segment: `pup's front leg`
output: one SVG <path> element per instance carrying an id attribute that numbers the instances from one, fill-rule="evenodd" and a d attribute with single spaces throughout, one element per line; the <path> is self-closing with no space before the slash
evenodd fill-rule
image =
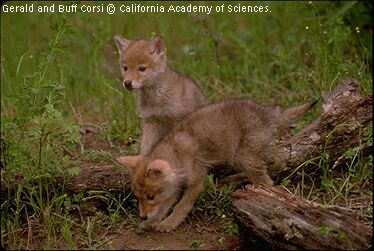
<path id="1" fill-rule="evenodd" d="M 157 226 L 156 225 L 156 230 L 162 232 L 168 232 L 175 229 L 180 223 L 184 221 L 188 214 L 191 210 L 194 204 L 200 193 L 204 191 L 205 185 L 202 178 L 195 183 L 188 186 L 185 190 L 185 192 L 182 198 L 179 202 L 175 207 L 171 215 L 164 220 Z"/>
<path id="2" fill-rule="evenodd" d="M 178 197 L 179 193 L 174 193 L 173 195 L 162 204 L 160 208 L 159 213 L 152 218 L 144 221 L 140 224 L 140 227 L 145 230 L 148 230 L 156 227 L 164 217 L 165 217 L 169 210 L 175 203 Z"/>
<path id="3" fill-rule="evenodd" d="M 145 155 L 149 153 L 155 144 L 159 141 L 161 128 L 160 127 L 160 123 L 155 120 L 151 120 L 153 121 L 144 121 L 142 133 L 142 137 L 141 141 L 140 152 L 141 155 Z"/>

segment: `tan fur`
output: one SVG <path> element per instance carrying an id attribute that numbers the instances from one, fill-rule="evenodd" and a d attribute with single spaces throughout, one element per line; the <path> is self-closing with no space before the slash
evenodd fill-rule
<path id="1" fill-rule="evenodd" d="M 171 70 L 167 65 L 167 59 L 164 48 L 164 41 L 158 37 L 150 41 L 144 40 L 127 40 L 116 34 L 114 37 L 120 56 L 120 63 L 123 80 L 123 86 L 129 89 L 133 89 L 136 96 L 138 111 L 142 120 L 143 124 L 142 136 L 140 154 L 147 154 L 159 140 L 169 132 L 176 122 L 180 121 L 183 117 L 206 104 L 206 99 L 200 88 L 190 79 Z M 145 72 L 140 71 L 140 67 L 145 67 Z M 131 86 L 124 84 L 131 82 Z M 126 72 L 124 67 L 127 67 Z"/>
<path id="2" fill-rule="evenodd" d="M 154 228 L 159 231 L 169 231 L 175 229 L 185 218 L 192 208 L 195 201 L 204 188 L 204 179 L 210 167 L 214 165 L 227 164 L 232 165 L 245 172 L 253 184 L 273 185 L 273 181 L 268 175 L 266 169 L 265 156 L 272 153 L 272 143 L 279 127 L 284 125 L 285 121 L 292 122 L 301 114 L 301 110 L 306 111 L 305 105 L 287 109 L 283 111 L 279 108 L 272 108 L 263 106 L 246 99 L 235 99 L 207 106 L 196 111 L 177 124 L 169 134 L 161 140 L 157 146 L 147 156 L 130 156 L 117 158 L 119 162 L 130 170 L 132 174 L 131 182 L 133 191 L 139 200 L 140 213 L 143 217 L 147 216 L 147 220 L 142 222 L 142 228 Z M 184 194 L 169 217 L 161 221 L 166 215 L 169 209 L 177 201 L 181 188 L 185 188 Z M 156 171 L 156 175 L 149 173 L 152 169 Z M 155 197 L 153 199 L 147 198 L 150 194 Z"/>

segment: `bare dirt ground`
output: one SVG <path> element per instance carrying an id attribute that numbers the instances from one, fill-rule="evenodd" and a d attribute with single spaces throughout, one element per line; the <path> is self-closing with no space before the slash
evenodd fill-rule
<path id="1" fill-rule="evenodd" d="M 240 246 L 240 240 L 239 236 L 231 235 L 227 234 L 222 226 L 219 222 L 203 222 L 195 220 L 195 221 L 184 223 L 175 230 L 169 233 L 148 232 L 136 233 L 130 228 L 126 229 L 122 233 L 118 233 L 109 244 L 115 249 L 125 249 L 148 250 L 189 250 L 193 249 L 208 250 L 228 249 L 233 250 L 239 250 Z"/>

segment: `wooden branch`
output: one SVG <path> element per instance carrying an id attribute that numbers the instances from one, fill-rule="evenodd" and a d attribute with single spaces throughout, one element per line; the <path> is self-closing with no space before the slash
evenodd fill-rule
<path id="1" fill-rule="evenodd" d="M 320 117 L 291 138 L 285 142 L 281 143 L 273 154 L 267 161 L 269 164 L 269 171 L 273 177 L 284 173 L 288 174 L 300 165 L 308 160 L 321 156 L 323 154 L 328 157 L 328 161 L 332 164 L 348 150 L 358 146 L 360 141 L 360 136 L 372 126 L 372 96 L 362 96 L 360 85 L 355 79 L 345 79 L 334 89 L 331 95 L 322 94 L 324 98 L 323 111 Z"/>
<path id="2" fill-rule="evenodd" d="M 95 190 L 103 190 L 118 189 L 116 190 L 130 189 L 130 183 L 129 185 L 130 177 L 128 171 L 124 168 L 117 168 L 111 164 L 106 166 L 96 167 L 86 167 L 82 169 L 80 174 L 72 179 L 67 191 L 69 193 L 77 193 Z"/>
<path id="3" fill-rule="evenodd" d="M 67 188 L 66 192 L 70 194 L 75 194 L 83 192 L 93 191 L 114 190 L 118 190 L 122 191 L 127 189 L 130 190 L 130 176 L 127 170 L 121 167 L 119 168 L 113 165 L 97 166 L 91 166 L 81 167 L 81 172 L 76 176 L 70 178 Z M 11 183 L 7 184 L 4 179 L 1 179 L 1 194 L 4 196 L 8 194 L 13 195 L 17 189 L 22 180 L 22 176 L 21 178 L 15 180 Z M 63 177 L 59 177 L 48 184 L 51 186 L 57 186 L 65 181 Z M 37 184 L 38 180 L 32 180 L 27 184 L 31 186 Z"/>
<path id="4" fill-rule="evenodd" d="M 372 115 L 372 96 L 362 96 L 359 83 L 355 80 L 351 79 L 345 79 L 334 90 L 330 96 L 323 92 L 324 100 L 322 115 L 301 131 L 286 141 L 278 145 L 272 156 L 266 160 L 269 164 L 269 172 L 272 177 L 280 175 L 287 175 L 304 162 L 315 157 L 321 156 L 321 152 L 329 155 L 329 159 L 334 163 L 339 157 L 343 156 L 346 151 L 358 145 L 360 135 L 359 130 L 363 131 L 368 129 L 371 125 Z M 128 174 L 126 170 L 122 169 L 117 170 L 114 166 L 106 166 L 104 167 L 86 168 L 82 170 L 81 174 L 73 179 L 72 185 L 68 190 L 73 193 L 90 190 L 105 189 L 116 189 L 128 185 Z M 234 182 L 237 184 L 247 182 L 246 176 L 242 174 L 238 174 L 226 177 L 230 170 L 222 170 L 222 166 L 214 169 L 213 173 L 220 177 L 224 174 L 224 178 L 220 180 L 220 184 Z"/>
<path id="5" fill-rule="evenodd" d="M 368 249 L 371 245 L 372 229 L 364 225 L 343 211 L 336 209 L 329 209 L 324 206 L 290 194 L 286 191 L 277 187 L 270 188 L 264 187 L 255 187 L 247 185 L 245 190 L 238 190 L 233 193 L 234 203 L 234 213 L 239 222 L 256 235 L 260 236 L 275 247 L 284 249 L 335 250 Z"/>

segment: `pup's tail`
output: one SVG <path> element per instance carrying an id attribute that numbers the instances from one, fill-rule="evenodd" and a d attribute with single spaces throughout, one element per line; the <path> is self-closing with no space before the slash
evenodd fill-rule
<path id="1" fill-rule="evenodd" d="M 291 107 L 284 110 L 281 115 L 280 118 L 282 122 L 287 124 L 295 122 L 295 121 L 312 108 L 318 103 L 319 99 L 317 99 L 302 105 Z"/>

